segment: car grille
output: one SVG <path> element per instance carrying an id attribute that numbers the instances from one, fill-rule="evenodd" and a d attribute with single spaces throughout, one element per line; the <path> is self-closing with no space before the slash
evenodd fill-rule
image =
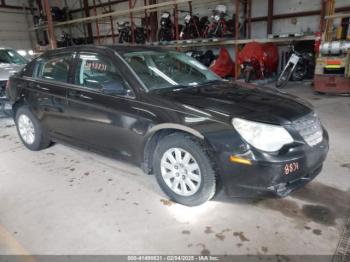
<path id="1" fill-rule="evenodd" d="M 323 138 L 323 130 L 319 119 L 315 113 L 311 113 L 294 121 L 292 125 L 299 133 L 307 143 L 308 145 L 313 146 L 321 142 Z"/>

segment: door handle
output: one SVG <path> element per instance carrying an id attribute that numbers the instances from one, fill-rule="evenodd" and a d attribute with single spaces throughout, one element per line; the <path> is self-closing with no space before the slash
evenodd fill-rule
<path id="1" fill-rule="evenodd" d="M 68 92 L 68 96 L 70 97 L 77 98 L 81 98 L 85 99 L 92 100 L 92 98 L 83 94 L 82 92 L 74 90 L 69 90 Z"/>
<path id="2" fill-rule="evenodd" d="M 48 91 L 51 89 L 41 86 L 40 84 L 33 82 L 29 82 L 28 85 L 30 88 L 34 88 L 44 91 Z"/>

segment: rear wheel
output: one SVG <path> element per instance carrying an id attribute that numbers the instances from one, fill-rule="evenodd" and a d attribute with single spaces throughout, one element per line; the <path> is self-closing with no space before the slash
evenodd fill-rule
<path id="1" fill-rule="evenodd" d="M 293 66 L 289 65 L 288 66 L 284 68 L 284 69 L 281 73 L 276 82 L 276 86 L 277 88 L 281 88 L 285 86 L 288 82 L 293 72 L 292 71 L 292 67 Z"/>
<path id="2" fill-rule="evenodd" d="M 153 165 L 157 181 L 164 192 L 174 201 L 187 206 L 196 206 L 204 203 L 212 198 L 215 192 L 216 180 L 212 162 L 205 147 L 195 139 L 188 135 L 177 133 L 163 138 L 157 146 L 153 160 Z"/>
<path id="3" fill-rule="evenodd" d="M 45 131 L 40 123 L 35 116 L 31 112 L 28 107 L 24 106 L 19 108 L 16 113 L 16 117 L 15 120 L 18 134 L 24 145 L 29 149 L 33 151 L 37 151 L 46 148 L 50 145 L 50 141 Z"/>

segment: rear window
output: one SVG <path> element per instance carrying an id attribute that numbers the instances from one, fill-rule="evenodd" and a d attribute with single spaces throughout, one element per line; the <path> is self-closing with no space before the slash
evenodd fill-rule
<path id="1" fill-rule="evenodd" d="M 68 75 L 70 66 L 72 59 L 72 54 L 63 54 L 61 55 L 45 59 L 46 58 L 42 59 L 39 60 L 39 64 L 37 70 L 37 77 L 42 79 L 59 82 L 64 82 L 65 84 L 68 80 Z"/>

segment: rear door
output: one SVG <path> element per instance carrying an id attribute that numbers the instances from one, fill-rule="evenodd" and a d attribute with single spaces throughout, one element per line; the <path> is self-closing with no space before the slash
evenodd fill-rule
<path id="1" fill-rule="evenodd" d="M 70 126 L 76 141 L 85 145 L 111 152 L 130 159 L 136 154 L 138 149 L 134 145 L 139 144 L 136 142 L 142 140 L 137 128 L 138 124 L 138 111 L 135 106 L 136 99 L 135 92 L 124 78 L 119 67 L 122 66 L 117 63 L 117 57 L 111 57 L 102 52 L 86 51 L 88 52 L 79 52 L 75 63 L 74 82 L 74 86 L 69 87 L 67 94 L 69 113 L 71 119 Z"/>
<path id="2" fill-rule="evenodd" d="M 67 103 L 66 98 L 66 88 L 71 80 L 70 75 L 72 68 L 72 64 L 75 53 L 73 52 L 65 52 L 63 53 L 39 58 L 36 63 L 33 75 L 33 77 L 25 77 L 27 90 L 26 98 L 32 107 L 33 110 L 46 128 L 48 129 L 51 135 L 59 137 L 69 137 L 71 134 L 68 124 L 69 119 L 67 114 L 66 107 Z"/>

